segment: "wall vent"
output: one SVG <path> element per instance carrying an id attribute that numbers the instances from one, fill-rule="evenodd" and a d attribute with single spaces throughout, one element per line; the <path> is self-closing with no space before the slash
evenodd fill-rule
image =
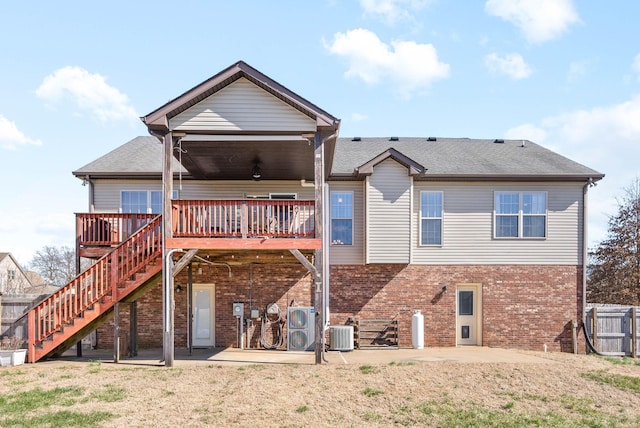
<path id="1" fill-rule="evenodd" d="M 330 350 L 337 351 L 353 351 L 354 347 L 353 332 L 353 326 L 330 326 Z"/>

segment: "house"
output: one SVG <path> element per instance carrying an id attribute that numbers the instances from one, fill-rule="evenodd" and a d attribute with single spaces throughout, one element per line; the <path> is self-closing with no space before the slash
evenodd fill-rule
<path id="1" fill-rule="evenodd" d="M 21 268 L 19 264 L 11 254 L 7 252 L 0 252 L 0 295 L 4 294 L 5 295 L 25 293 L 27 289 L 31 288 L 32 284 L 27 273 Z"/>
<path id="2" fill-rule="evenodd" d="M 174 347 L 227 347 L 315 350 L 317 364 L 331 328 L 353 326 L 358 344 L 412 346 L 412 327 L 422 334 L 425 346 L 483 345 L 557 351 L 574 349 L 572 325 L 583 318 L 586 255 L 587 190 L 604 175 L 529 141 L 431 137 L 339 138 L 339 119 L 240 61 L 141 118 L 152 136 L 138 137 L 72 173 L 88 185 L 91 212 L 77 214 L 78 255 L 96 260 L 94 265 L 30 313 L 30 361 L 59 352 L 99 325 L 97 346 L 127 347 L 132 353 L 139 347 L 163 346 L 166 364 L 171 366 Z M 371 337 L 364 334 L 375 320 L 384 320 Z M 422 324 L 415 326 L 416 312 L 422 313 Z"/>

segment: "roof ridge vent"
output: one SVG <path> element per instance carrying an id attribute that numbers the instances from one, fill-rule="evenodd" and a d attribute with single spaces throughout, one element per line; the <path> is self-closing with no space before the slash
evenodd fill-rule
<path id="1" fill-rule="evenodd" d="M 391 136 L 389 140 L 390 141 L 399 141 L 399 137 L 395 136 Z"/>
<path id="2" fill-rule="evenodd" d="M 437 138 L 435 137 L 429 137 L 428 136 L 427 141 L 434 142 L 432 141 L 437 141 Z"/>
<path id="3" fill-rule="evenodd" d="M 503 139 L 495 139 L 493 142 L 497 144 L 504 144 L 505 140 Z"/>
<path id="4" fill-rule="evenodd" d="M 354 137 L 353 136 L 352 141 L 361 141 L 361 137 Z"/>

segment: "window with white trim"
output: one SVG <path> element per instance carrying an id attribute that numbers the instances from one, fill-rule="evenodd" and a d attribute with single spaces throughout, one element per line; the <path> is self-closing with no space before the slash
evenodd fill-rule
<path id="1" fill-rule="evenodd" d="M 496 238 L 546 238 L 547 204 L 547 196 L 546 192 L 495 192 L 494 222 L 495 228 L 494 234 Z"/>
<path id="2" fill-rule="evenodd" d="M 121 191 L 121 213 L 127 213 L 142 214 L 140 213 L 158 214 L 162 213 L 162 191 Z M 177 192 L 173 191 L 173 198 L 177 198 Z"/>
<path id="3" fill-rule="evenodd" d="M 442 245 L 443 196 L 443 192 L 439 191 L 422 191 L 420 194 L 420 245 Z"/>
<path id="4" fill-rule="evenodd" d="M 353 241 L 353 192 L 337 192 L 331 192 L 331 245 L 352 245 Z"/>

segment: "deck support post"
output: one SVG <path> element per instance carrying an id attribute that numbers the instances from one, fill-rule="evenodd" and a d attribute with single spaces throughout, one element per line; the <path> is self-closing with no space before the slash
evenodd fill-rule
<path id="1" fill-rule="evenodd" d="M 323 253 L 325 240 L 322 239 L 321 249 L 315 249 L 314 268 L 314 297 L 315 321 L 315 364 L 321 364 L 324 351 L 324 330 L 325 322 L 324 293 L 324 282 L 323 278 L 324 266 L 324 258 Z M 323 204 L 324 194 L 324 136 L 320 131 L 316 131 L 314 138 L 314 175 L 315 215 L 315 236 L 323 238 L 324 234 L 323 226 L 324 224 L 324 208 Z"/>
<path id="2" fill-rule="evenodd" d="M 113 342 L 114 350 L 114 363 L 118 363 L 120 359 L 120 309 L 120 303 L 116 302 L 114 306 L 114 338 Z"/>
<path id="3" fill-rule="evenodd" d="M 168 251 L 166 245 L 167 239 L 172 238 L 172 209 L 171 202 L 173 191 L 173 137 L 171 131 L 163 136 L 163 170 L 162 174 L 163 196 L 163 240 L 163 287 L 163 354 L 166 367 L 173 367 L 174 359 L 174 313 L 175 303 L 173 289 L 173 279 L 171 254 L 173 250 Z"/>
<path id="4" fill-rule="evenodd" d="M 137 356 L 137 301 L 133 301 L 130 305 L 130 310 L 129 343 L 129 352 L 130 356 Z"/>

